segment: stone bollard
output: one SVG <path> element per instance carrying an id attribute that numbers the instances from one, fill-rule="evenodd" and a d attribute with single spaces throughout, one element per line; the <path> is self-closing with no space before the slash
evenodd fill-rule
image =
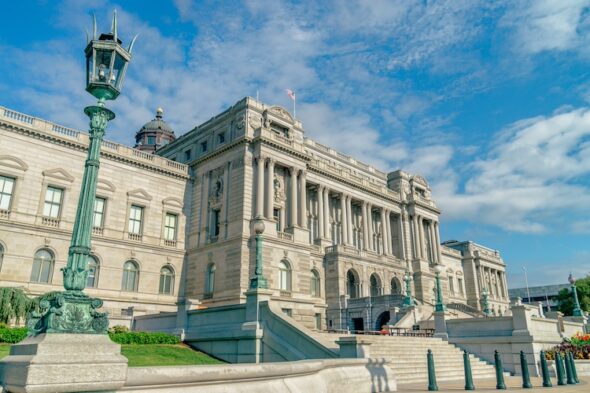
<path id="1" fill-rule="evenodd" d="M 431 391 L 438 391 L 438 388 L 436 380 L 435 368 L 433 355 L 431 350 L 429 348 L 428 350 L 427 356 L 428 370 L 428 390 Z"/>
<path id="2" fill-rule="evenodd" d="M 542 386 L 545 387 L 552 387 L 552 383 L 549 374 L 549 372 L 547 364 L 545 351 L 541 351 L 540 354 L 540 361 L 543 380 L 543 382 Z"/>
<path id="3" fill-rule="evenodd" d="M 472 373 L 469 355 L 464 349 L 463 358 L 464 363 L 465 385 L 465 390 L 475 390 L 474 384 L 473 381 Z"/>
<path id="4" fill-rule="evenodd" d="M 525 353 L 521 349 L 520 354 L 520 358 L 522 377 L 523 381 L 522 386 L 523 388 L 528 389 L 532 388 L 532 384 L 531 384 L 528 366 L 528 364 Z"/>
<path id="5" fill-rule="evenodd" d="M 504 379 L 502 362 L 500 356 L 500 355 L 496 349 L 494 353 L 494 354 L 496 377 L 497 382 L 496 389 L 501 390 L 506 390 L 506 387 Z"/>
<path id="6" fill-rule="evenodd" d="M 555 351 L 555 361 L 557 377 L 557 384 L 558 386 L 562 386 L 567 384 L 564 377 L 565 377 L 565 373 L 563 361 L 562 357 L 559 351 Z"/>
<path id="7" fill-rule="evenodd" d="M 577 375 L 577 370 L 576 368 L 574 355 L 571 351 L 569 354 L 570 356 L 571 366 L 573 379 L 576 384 L 580 383 L 580 382 Z"/>
<path id="8" fill-rule="evenodd" d="M 570 358 L 567 351 L 564 358 L 566 373 L 567 384 L 575 384 L 575 380 L 573 378 L 573 374 L 570 359 Z"/>

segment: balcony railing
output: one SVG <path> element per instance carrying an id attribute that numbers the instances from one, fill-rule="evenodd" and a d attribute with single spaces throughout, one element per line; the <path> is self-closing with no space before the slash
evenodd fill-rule
<path id="1" fill-rule="evenodd" d="M 142 234 L 140 234 L 128 233 L 128 239 L 130 240 L 137 241 L 141 241 L 142 239 Z"/>
<path id="2" fill-rule="evenodd" d="M 175 240 L 164 240 L 164 245 L 168 247 L 176 247 L 177 243 L 177 241 Z"/>
<path id="3" fill-rule="evenodd" d="M 93 227 L 92 230 L 93 235 L 103 236 L 104 228 L 100 227 Z"/>
<path id="4" fill-rule="evenodd" d="M 0 209 L 0 219 L 9 219 L 10 217 L 10 211 L 8 210 Z"/>
<path id="5" fill-rule="evenodd" d="M 60 220 L 57 218 L 46 217 L 42 217 L 42 224 L 48 226 L 58 228 L 59 226 Z"/>
<path id="6" fill-rule="evenodd" d="M 277 232 L 277 237 L 280 239 L 288 240 L 289 241 L 293 241 L 294 237 L 293 238 L 293 234 L 291 234 L 284 232 Z"/>

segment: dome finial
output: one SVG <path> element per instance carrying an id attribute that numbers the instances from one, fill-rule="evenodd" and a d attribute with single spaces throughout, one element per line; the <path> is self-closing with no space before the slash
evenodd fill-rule
<path id="1" fill-rule="evenodd" d="M 158 107 L 156 111 L 156 118 L 162 118 L 163 112 L 164 112 L 162 108 L 160 107 Z"/>

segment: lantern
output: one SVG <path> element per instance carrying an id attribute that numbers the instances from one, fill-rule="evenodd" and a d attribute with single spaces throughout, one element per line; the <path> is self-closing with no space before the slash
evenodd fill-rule
<path id="1" fill-rule="evenodd" d="M 97 38 L 96 19 L 94 19 L 93 34 L 92 40 L 89 40 L 85 50 L 86 58 L 86 90 L 101 101 L 106 100 L 113 100 L 117 98 L 120 93 L 128 64 L 131 59 L 131 51 L 137 36 L 133 38 L 128 48 L 124 50 L 122 43 L 117 34 L 117 16 L 115 11 L 113 18 L 111 33 L 103 33 Z"/>

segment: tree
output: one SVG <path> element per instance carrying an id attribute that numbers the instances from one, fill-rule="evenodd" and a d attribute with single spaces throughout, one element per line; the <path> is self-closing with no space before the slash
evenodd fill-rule
<path id="1" fill-rule="evenodd" d="M 35 308 L 35 300 L 28 297 L 22 289 L 10 287 L 0 287 L 0 323 L 8 324 L 15 320 L 17 324 L 19 323 L 21 318 L 25 318 L 29 312 Z"/>
<path id="2" fill-rule="evenodd" d="M 580 308 L 585 312 L 590 311 L 590 276 L 577 280 L 576 285 Z M 571 288 L 564 288 L 557 294 L 558 310 L 567 315 L 572 315 L 574 307 L 574 300 Z"/>

